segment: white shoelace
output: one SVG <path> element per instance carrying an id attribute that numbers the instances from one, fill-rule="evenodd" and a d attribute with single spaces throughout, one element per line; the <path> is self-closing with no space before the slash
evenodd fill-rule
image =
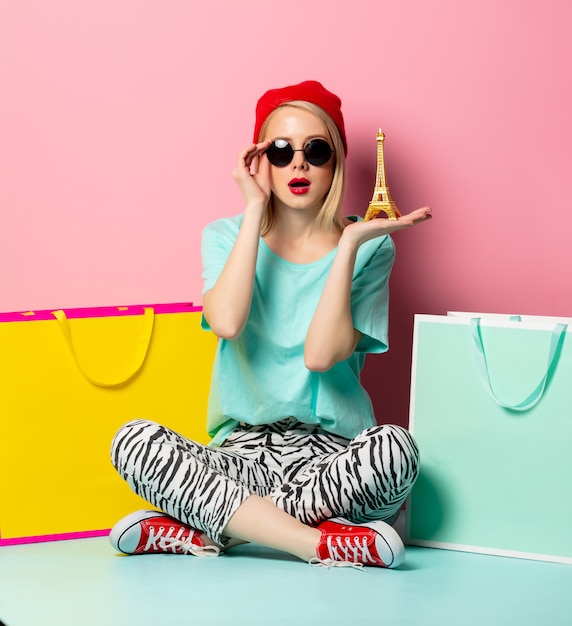
<path id="1" fill-rule="evenodd" d="M 175 527 L 171 526 L 165 535 L 165 526 L 160 526 L 155 533 L 155 527 L 151 526 L 149 532 L 149 534 L 145 548 L 145 552 L 150 549 L 158 550 L 171 550 L 174 554 L 178 551 L 197 556 L 219 556 L 221 550 L 216 546 L 198 546 L 192 543 L 192 539 L 196 531 L 191 530 L 187 539 L 182 539 L 185 529 L 181 527 L 174 536 Z"/>
<path id="2" fill-rule="evenodd" d="M 320 559 L 317 557 L 313 557 L 315 558 L 310 559 L 309 564 L 315 567 L 323 567 L 327 568 L 334 567 L 351 567 L 358 570 L 365 571 L 363 563 L 359 563 L 347 561 L 335 561 L 331 559 Z"/>

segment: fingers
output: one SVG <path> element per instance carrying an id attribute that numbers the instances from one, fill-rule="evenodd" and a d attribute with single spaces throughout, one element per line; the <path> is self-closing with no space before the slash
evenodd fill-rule
<path id="1" fill-rule="evenodd" d="M 253 175 L 255 182 L 264 192 L 268 199 L 271 193 L 270 172 L 270 164 L 267 159 L 260 159 L 257 165 L 257 171 Z"/>
<path id="2" fill-rule="evenodd" d="M 266 141 L 255 144 L 252 144 L 247 147 L 239 154 L 236 167 L 233 172 L 233 177 L 237 180 L 250 177 L 256 174 L 259 168 L 259 159 L 271 143 L 270 141 Z"/>
<path id="3" fill-rule="evenodd" d="M 398 221 L 408 222 L 412 225 L 428 220 L 432 218 L 432 208 L 427 206 L 413 211 L 412 212 L 401 217 Z"/>
<path id="4" fill-rule="evenodd" d="M 386 220 L 392 223 L 399 228 L 401 226 L 410 226 L 426 220 L 431 219 L 432 215 L 432 211 L 431 207 L 426 206 L 415 210 L 407 214 L 402 215 L 396 220 Z"/>
<path id="5" fill-rule="evenodd" d="M 239 164 L 246 168 L 250 170 L 251 165 L 254 163 L 256 164 L 256 160 L 263 154 L 270 145 L 271 142 L 269 141 L 270 140 L 255 144 L 252 144 L 240 153 L 239 158 Z"/>
<path id="6" fill-rule="evenodd" d="M 412 212 L 415 213 L 419 213 L 429 215 L 432 211 L 431 207 L 427 206 L 424 206 Z"/>
<path id="7" fill-rule="evenodd" d="M 413 211 L 410 215 L 420 216 L 423 219 L 428 219 L 432 217 L 432 211 L 431 207 L 427 206 L 426 206 Z"/>
<path id="8" fill-rule="evenodd" d="M 243 196 L 247 203 L 266 204 L 270 195 L 270 187 L 269 174 L 270 164 L 266 158 L 261 159 L 261 157 L 270 144 L 270 140 L 258 143 L 249 145 L 239 154 L 236 167 L 233 172 L 233 177 L 238 185 Z"/>

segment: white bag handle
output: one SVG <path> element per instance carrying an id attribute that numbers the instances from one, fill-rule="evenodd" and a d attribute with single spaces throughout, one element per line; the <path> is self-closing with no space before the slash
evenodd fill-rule
<path id="1" fill-rule="evenodd" d="M 538 403 L 542 397 L 546 387 L 556 368 L 567 329 L 567 324 L 557 323 L 551 333 L 550 346 L 545 373 L 536 387 L 525 399 L 518 403 L 510 404 L 504 402 L 498 398 L 493 389 L 491 384 L 485 348 L 482 337 L 480 321 L 481 323 L 481 318 L 475 317 L 470 320 L 472 336 L 475 348 L 475 354 L 480 374 L 486 389 L 491 396 L 498 405 L 504 408 L 516 411 L 525 411 L 530 409 Z M 518 316 L 514 316 L 515 317 L 518 322 Z"/>

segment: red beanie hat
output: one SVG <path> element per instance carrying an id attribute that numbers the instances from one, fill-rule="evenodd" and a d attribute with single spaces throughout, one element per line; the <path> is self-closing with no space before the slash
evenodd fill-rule
<path id="1" fill-rule="evenodd" d="M 310 102 L 322 108 L 332 119 L 338 128 L 344 147 L 344 151 L 347 156 L 347 143 L 343 116 L 341 110 L 341 101 L 339 97 L 327 90 L 318 81 L 306 81 L 295 85 L 267 91 L 258 101 L 256 109 L 256 117 L 254 133 L 254 142 L 258 142 L 261 128 L 267 117 L 279 106 L 296 100 Z"/>

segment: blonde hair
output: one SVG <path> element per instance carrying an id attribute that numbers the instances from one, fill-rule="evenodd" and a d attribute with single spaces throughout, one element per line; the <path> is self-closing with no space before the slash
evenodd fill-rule
<path id="1" fill-rule="evenodd" d="M 320 107 L 306 101 L 292 101 L 279 106 L 266 119 L 261 128 L 258 140 L 260 142 L 264 139 L 267 127 L 275 112 L 282 107 L 287 106 L 306 110 L 312 113 L 322 121 L 327 131 L 335 152 L 335 164 L 332 182 L 319 213 L 317 219 L 318 226 L 324 230 L 336 229 L 341 231 L 344 227 L 344 219 L 341 212 L 342 203 L 345 187 L 346 174 L 344 146 L 338 129 L 331 117 Z M 261 235 L 268 233 L 274 223 L 274 207 L 272 194 L 268 203 L 261 227 Z"/>

